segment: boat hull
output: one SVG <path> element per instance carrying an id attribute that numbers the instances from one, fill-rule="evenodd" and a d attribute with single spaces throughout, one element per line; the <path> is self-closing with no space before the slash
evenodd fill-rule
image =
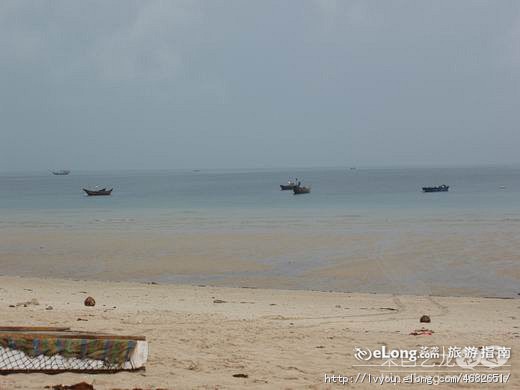
<path id="1" fill-rule="evenodd" d="M 66 170 L 62 171 L 52 171 L 53 175 L 63 176 L 64 175 L 69 175 L 70 173 L 70 171 Z"/>
<path id="2" fill-rule="evenodd" d="M 112 194 L 113 189 L 107 190 L 103 189 L 103 190 L 92 191 L 94 190 L 83 189 L 84 192 L 89 196 L 108 196 Z"/>
<path id="3" fill-rule="evenodd" d="M 441 186 L 439 187 L 424 187 L 422 188 L 423 192 L 427 193 L 438 192 L 448 192 L 449 190 L 449 186 Z"/>
<path id="4" fill-rule="evenodd" d="M 310 192 L 310 187 L 299 187 L 297 186 L 293 188 L 293 191 L 294 195 L 305 194 L 311 193 Z"/>
<path id="5" fill-rule="evenodd" d="M 280 187 L 282 191 L 289 190 L 293 190 L 295 186 L 294 184 L 290 184 L 286 185 L 280 185 Z"/>

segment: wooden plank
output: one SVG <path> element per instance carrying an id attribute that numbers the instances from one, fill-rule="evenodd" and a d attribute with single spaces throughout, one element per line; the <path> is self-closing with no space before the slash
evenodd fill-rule
<path id="1" fill-rule="evenodd" d="M 109 334 L 83 333 L 70 333 L 66 332 L 62 333 L 44 333 L 46 332 L 38 333 L 18 333 L 4 332 L 0 331 L 0 337 L 5 337 L 38 339 L 47 337 L 54 338 L 86 339 L 112 339 L 129 340 L 146 341 L 146 337 L 144 336 L 115 335 Z"/>
<path id="2" fill-rule="evenodd" d="M 60 332 L 65 331 L 70 331 L 70 327 L 55 327 L 33 326 L 0 326 L 0 332 L 5 331 L 50 331 L 48 332 L 56 331 Z"/>

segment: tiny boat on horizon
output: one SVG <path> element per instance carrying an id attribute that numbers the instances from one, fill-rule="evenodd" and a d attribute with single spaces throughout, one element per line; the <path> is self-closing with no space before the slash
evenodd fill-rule
<path id="1" fill-rule="evenodd" d="M 293 190 L 298 184 L 298 179 L 293 180 L 295 181 L 289 180 L 288 180 L 287 184 L 283 185 L 280 185 L 281 191 L 289 190 Z"/>
<path id="2" fill-rule="evenodd" d="M 66 175 L 70 174 L 71 171 L 69 170 L 57 170 L 55 171 L 51 171 L 53 175 Z"/>
<path id="3" fill-rule="evenodd" d="M 443 184 L 443 185 L 431 187 L 424 187 L 422 188 L 423 192 L 427 193 L 434 192 L 446 192 L 449 190 L 449 186 Z"/>
<path id="4" fill-rule="evenodd" d="M 90 190 L 83 188 L 83 191 L 89 196 L 108 196 L 112 194 L 113 189 L 108 190 L 105 188 L 97 190 Z"/>

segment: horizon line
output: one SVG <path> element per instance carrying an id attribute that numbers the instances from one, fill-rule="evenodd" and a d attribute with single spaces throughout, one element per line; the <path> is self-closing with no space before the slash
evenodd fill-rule
<path id="1" fill-rule="evenodd" d="M 357 170 L 368 169 L 425 169 L 429 168 L 433 169 L 464 168 L 500 168 L 498 167 L 507 168 L 520 167 L 520 162 L 511 162 L 507 163 L 503 162 L 501 163 L 469 163 L 447 164 L 368 164 L 357 165 L 355 164 L 349 165 L 326 165 L 304 166 L 283 166 L 261 167 L 221 167 L 217 168 L 201 167 L 177 168 L 168 167 L 158 168 L 112 168 L 92 169 L 76 168 L 70 167 L 58 169 L 66 169 L 71 171 L 71 173 L 76 172 L 84 173 L 93 172 L 139 172 L 162 171 L 195 172 L 244 171 L 298 170 L 335 169 Z M 16 169 L 6 170 L 0 169 L 0 173 L 50 173 L 54 169 Z"/>

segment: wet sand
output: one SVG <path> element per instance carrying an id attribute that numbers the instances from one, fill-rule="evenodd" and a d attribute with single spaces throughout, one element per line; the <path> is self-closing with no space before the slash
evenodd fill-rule
<path id="1" fill-rule="evenodd" d="M 274 288 L 353 292 L 367 292 L 426 295 L 515 297 L 519 293 L 520 277 L 520 224 L 516 222 L 483 222 L 479 225 L 456 221 L 425 224 L 407 223 L 394 224 L 380 221 L 377 225 L 325 230 L 277 228 L 262 229 L 178 231 L 142 230 L 122 231 L 115 228 L 100 229 L 32 228 L 2 228 L 0 236 L 0 274 L 16 276 L 74 278 L 117 281 L 154 281 L 165 283 L 209 284 L 218 286 Z"/>

